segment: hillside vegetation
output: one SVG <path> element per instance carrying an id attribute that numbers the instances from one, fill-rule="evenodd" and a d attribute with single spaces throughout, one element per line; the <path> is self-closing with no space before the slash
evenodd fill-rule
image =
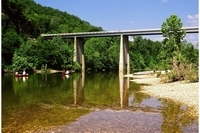
<path id="1" fill-rule="evenodd" d="M 74 15 L 69 14 L 50 7 L 45 7 L 38 4 L 31 0 L 3 0 L 2 3 L 2 69 L 14 71 L 25 70 L 29 70 L 46 69 L 46 68 L 59 70 L 66 69 L 72 69 L 79 70 L 80 66 L 75 62 L 73 62 L 73 40 L 69 39 L 63 39 L 59 36 L 47 41 L 39 35 L 43 33 L 60 33 L 102 31 L 101 27 L 94 26 Z M 129 41 L 129 49 L 131 70 L 139 69 L 152 70 L 163 70 L 173 69 L 176 60 L 180 65 L 180 61 L 174 58 L 179 56 L 185 64 L 192 64 L 189 66 L 197 68 L 198 64 L 198 49 L 193 44 L 189 43 L 184 38 L 179 38 L 179 49 L 178 53 L 174 52 L 174 43 L 172 37 L 174 36 L 166 36 L 165 40 L 161 42 L 148 39 L 138 36 L 134 36 L 134 41 Z M 97 69 L 118 69 L 119 57 L 120 37 L 100 37 L 96 38 L 84 38 L 84 48 L 86 68 Z M 175 53 L 178 56 L 174 56 Z"/>
<path id="2" fill-rule="evenodd" d="M 48 52 L 52 51 L 51 54 L 54 54 L 50 47 L 50 43 L 43 40 L 39 37 L 41 33 L 59 33 L 66 32 L 99 31 L 103 29 L 100 27 L 93 26 L 89 23 L 81 19 L 76 16 L 68 14 L 69 13 L 59 11 L 59 10 L 48 7 L 44 7 L 36 3 L 32 0 L 3 0 L 2 3 L 2 58 L 3 56 L 2 63 L 4 68 L 9 66 L 13 64 L 13 59 L 14 55 L 23 56 L 23 58 L 27 58 L 27 55 L 22 54 L 19 49 L 22 49 L 23 53 L 27 53 L 35 55 L 34 60 L 38 60 L 35 54 L 30 52 L 32 51 L 26 51 L 26 49 L 32 50 L 33 48 L 38 54 L 39 50 L 44 51 L 48 51 Z M 31 62 L 34 66 L 39 67 L 43 64 L 50 62 L 50 61 L 47 62 L 43 61 L 37 63 Z M 37 55 L 44 60 L 49 60 L 44 58 L 45 56 L 49 56 L 42 53 Z M 36 50 L 35 48 L 40 48 Z M 35 44 L 35 46 L 32 45 Z M 20 68 L 23 69 L 25 68 Z"/>

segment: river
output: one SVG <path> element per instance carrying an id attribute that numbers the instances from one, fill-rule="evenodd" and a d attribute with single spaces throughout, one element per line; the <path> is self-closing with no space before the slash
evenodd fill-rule
<path id="1" fill-rule="evenodd" d="M 2 132 L 81 132 L 135 132 L 139 133 L 156 132 L 177 132 L 194 133 L 198 132 L 198 119 L 188 115 L 188 107 L 165 99 L 152 97 L 146 94 L 140 92 L 140 85 L 129 81 L 130 79 L 117 72 L 87 72 L 83 73 L 73 73 L 69 75 L 63 76 L 59 73 L 53 74 L 33 74 L 26 77 L 16 77 L 6 74 L 2 76 Z"/>

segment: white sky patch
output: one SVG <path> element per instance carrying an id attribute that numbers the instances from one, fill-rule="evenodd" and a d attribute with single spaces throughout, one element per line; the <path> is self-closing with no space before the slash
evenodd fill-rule
<path id="1" fill-rule="evenodd" d="M 191 26 L 198 26 L 199 18 L 199 14 L 196 14 L 192 15 L 187 15 L 187 23 L 191 24 Z"/>
<path id="2" fill-rule="evenodd" d="M 157 37 L 153 38 L 153 41 L 163 41 L 164 37 L 160 36 L 162 37 Z"/>
<path id="3" fill-rule="evenodd" d="M 190 42 L 195 45 L 199 42 L 199 38 L 198 34 L 189 34 L 185 36 L 187 37 L 183 38 L 187 40 L 187 42 Z"/>
<path id="4" fill-rule="evenodd" d="M 143 38 L 145 38 L 149 39 L 153 41 L 157 41 L 162 42 L 164 38 L 162 35 L 155 35 L 151 36 L 143 36 Z"/>
<path id="5" fill-rule="evenodd" d="M 128 40 L 132 42 L 134 41 L 133 36 L 129 36 Z"/>
<path id="6" fill-rule="evenodd" d="M 186 39 L 188 43 L 189 42 L 193 44 L 194 45 L 195 45 L 199 42 L 199 38 L 198 33 L 193 33 L 195 34 L 186 34 L 185 38 L 184 39 L 185 41 Z M 141 37 L 149 39 L 153 41 L 157 41 L 162 42 L 164 39 L 165 38 L 161 35 L 154 35 L 152 36 L 143 36 Z M 130 38 L 129 39 L 130 41 Z"/>
<path id="7" fill-rule="evenodd" d="M 196 38 L 192 35 L 190 35 L 189 34 L 188 39 L 193 40 Z"/>

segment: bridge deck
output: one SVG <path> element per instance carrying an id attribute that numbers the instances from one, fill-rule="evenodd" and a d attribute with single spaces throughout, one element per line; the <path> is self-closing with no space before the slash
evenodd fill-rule
<path id="1" fill-rule="evenodd" d="M 67 33 L 51 34 L 42 34 L 40 35 L 46 38 L 52 38 L 56 36 L 61 36 L 63 38 L 72 38 L 76 36 L 77 37 L 102 37 L 125 35 L 131 36 L 144 35 L 161 35 L 162 33 L 160 28 L 156 28 L 158 29 L 146 29 L 132 30 L 128 30 L 112 31 L 106 31 L 90 32 L 83 32 L 71 33 Z M 197 27 L 184 27 L 181 29 L 185 29 L 186 31 L 186 33 L 199 33 L 199 28 Z"/>

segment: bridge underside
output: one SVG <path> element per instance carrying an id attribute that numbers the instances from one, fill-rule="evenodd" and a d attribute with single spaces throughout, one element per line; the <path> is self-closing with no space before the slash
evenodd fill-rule
<path id="1" fill-rule="evenodd" d="M 124 70 L 127 70 L 127 74 L 131 73 L 130 72 L 130 64 L 129 53 L 128 36 L 126 35 L 121 35 L 120 38 L 120 46 L 119 63 L 119 72 L 124 72 Z M 74 37 L 74 55 L 73 60 L 74 62 L 78 62 L 81 66 L 82 67 L 82 71 L 85 71 L 85 62 L 84 49 L 84 45 L 83 38 L 81 37 Z"/>
<path id="2" fill-rule="evenodd" d="M 128 36 L 147 35 L 161 35 L 162 33 L 160 28 L 156 29 L 151 29 L 135 30 L 117 31 L 109 31 L 91 32 L 72 33 L 50 34 L 42 34 L 40 35 L 46 38 L 52 38 L 56 36 L 60 36 L 63 38 L 74 38 L 74 56 L 73 61 L 77 62 L 82 66 L 82 70 L 85 71 L 85 64 L 84 49 L 83 38 L 88 37 L 97 37 L 120 36 L 120 45 L 119 64 L 119 72 L 124 72 L 124 70 L 127 70 L 128 75 L 130 72 L 130 62 L 129 55 Z M 182 29 L 186 31 L 186 33 L 199 33 L 199 28 L 197 27 L 183 27 Z"/>

